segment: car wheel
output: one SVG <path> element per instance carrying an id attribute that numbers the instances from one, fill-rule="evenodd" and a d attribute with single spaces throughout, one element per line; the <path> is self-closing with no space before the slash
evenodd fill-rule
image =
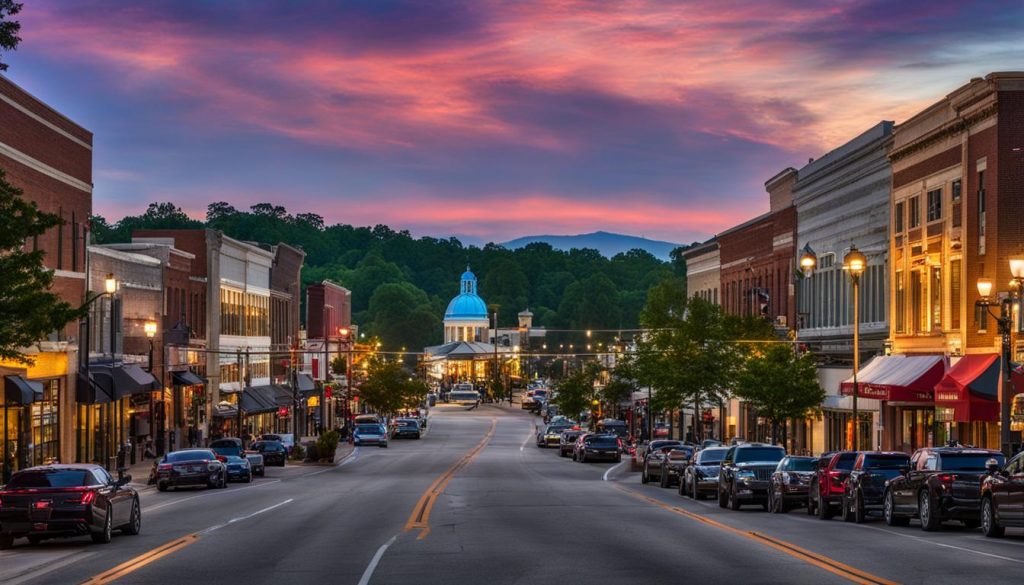
<path id="1" fill-rule="evenodd" d="M 249 474 L 248 474 L 246 479 L 246 483 L 251 483 L 253 480 L 253 474 L 251 473 Z"/>
<path id="2" fill-rule="evenodd" d="M 227 472 L 225 471 L 223 476 L 222 477 L 220 485 L 220 489 L 226 489 L 228 486 Z"/>
<path id="3" fill-rule="evenodd" d="M 112 536 L 112 510 L 108 508 L 103 527 L 100 532 L 95 532 L 91 534 L 92 541 L 97 544 L 107 544 L 111 542 Z"/>
<path id="4" fill-rule="evenodd" d="M 922 530 L 927 531 L 934 531 L 940 528 L 941 521 L 932 506 L 930 495 L 927 490 L 922 490 L 919 494 L 918 503 L 919 501 L 919 516 Z"/>
<path id="5" fill-rule="evenodd" d="M 854 496 L 853 509 L 854 523 L 863 524 L 867 518 L 862 499 L 861 494 L 858 490 Z"/>
<path id="6" fill-rule="evenodd" d="M 740 510 L 741 505 L 735 490 L 735 485 L 729 490 L 729 508 L 734 511 Z"/>
<path id="7" fill-rule="evenodd" d="M 616 457 L 615 462 L 617 463 L 621 463 L 622 459 L 621 460 L 621 455 L 620 455 Z"/>
<path id="8" fill-rule="evenodd" d="M 700 500 L 704 498 L 699 491 L 696 480 L 693 478 L 691 478 L 691 497 L 695 500 Z"/>
<path id="9" fill-rule="evenodd" d="M 132 508 L 128 524 L 122 528 L 122 533 L 128 535 L 136 535 L 140 533 L 141 529 L 141 513 L 139 503 L 137 498 L 134 498 L 132 504 Z"/>
<path id="10" fill-rule="evenodd" d="M 157 487 L 158 491 L 163 492 L 167 492 L 168 488 L 167 484 L 157 482 Z"/>
<path id="11" fill-rule="evenodd" d="M 993 503 L 991 497 L 986 497 L 982 499 L 981 512 L 981 527 L 983 534 L 987 537 L 1002 537 L 1005 532 L 1005 528 L 1000 525 L 996 517 Z"/>
<path id="12" fill-rule="evenodd" d="M 841 498 L 841 518 L 843 522 L 853 522 L 853 516 L 850 509 L 851 503 L 845 493 Z"/>
<path id="13" fill-rule="evenodd" d="M 908 518 L 897 516 L 895 509 L 894 498 L 891 491 L 886 491 L 883 505 L 884 517 L 887 525 L 892 526 L 906 526 L 909 522 Z"/>
<path id="14" fill-rule="evenodd" d="M 783 512 L 780 500 L 778 496 L 777 496 L 773 487 L 770 487 L 768 494 L 768 511 L 771 513 L 778 514 Z"/>
<path id="15" fill-rule="evenodd" d="M 834 512 L 829 504 L 821 498 L 820 494 L 818 494 L 817 503 L 817 515 L 820 520 L 830 520 L 834 516 Z"/>
<path id="16" fill-rule="evenodd" d="M 722 489 L 721 483 L 716 491 L 718 491 L 718 503 L 720 508 L 726 508 L 728 504 L 728 499 L 726 493 Z"/>
<path id="17" fill-rule="evenodd" d="M 687 483 L 684 476 L 684 478 L 680 480 L 678 488 L 678 492 L 679 496 L 684 496 L 688 495 Z"/>
<path id="18" fill-rule="evenodd" d="M 641 474 L 641 482 L 642 484 L 646 484 L 650 481 L 648 472 L 648 468 L 646 464 L 645 464 Z"/>
<path id="19" fill-rule="evenodd" d="M 30 545 L 35 546 L 40 544 L 43 540 L 42 536 L 36 535 L 27 535 L 27 539 Z"/>
<path id="20" fill-rule="evenodd" d="M 5 550 L 9 549 L 13 547 L 14 537 L 8 534 L 0 534 L 0 550 Z"/>
<path id="21" fill-rule="evenodd" d="M 663 468 L 660 473 L 659 480 L 659 484 L 661 488 L 666 489 L 670 486 L 668 474 Z"/>
<path id="22" fill-rule="evenodd" d="M 812 516 L 816 515 L 816 508 L 817 486 L 813 482 L 808 493 L 808 498 L 806 507 L 806 511 L 807 515 Z"/>

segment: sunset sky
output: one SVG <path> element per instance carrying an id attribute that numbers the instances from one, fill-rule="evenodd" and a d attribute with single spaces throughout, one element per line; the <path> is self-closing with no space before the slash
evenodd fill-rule
<path id="1" fill-rule="evenodd" d="M 900 121 L 969 80 L 995 70 L 1024 70 L 1024 2 L 709 0 L 690 1 L 342 2 L 56 1 L 24 0 L 20 49 L 6 56 L 11 79 L 94 133 L 94 211 L 110 220 L 142 211 L 149 201 L 173 201 L 200 218 L 209 202 L 225 200 L 240 208 L 262 201 L 285 205 L 291 213 L 318 212 L 330 223 L 385 224 L 420 235 L 465 236 L 471 241 L 503 241 L 520 235 L 606 230 L 680 242 L 696 241 L 767 210 L 763 182 L 787 166 L 798 167 L 884 119 Z"/>

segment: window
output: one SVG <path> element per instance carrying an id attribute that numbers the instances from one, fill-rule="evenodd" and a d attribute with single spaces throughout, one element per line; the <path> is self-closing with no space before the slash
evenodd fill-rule
<path id="1" fill-rule="evenodd" d="M 936 189 L 927 192 L 927 221 L 930 222 L 940 220 L 942 217 L 942 189 Z"/>
<path id="2" fill-rule="evenodd" d="M 912 229 L 920 226 L 920 196 L 916 196 L 909 199 L 909 227 Z"/>
<path id="3" fill-rule="evenodd" d="M 958 178 L 951 183 L 951 195 L 952 207 L 951 205 L 952 223 L 952 227 L 960 227 L 962 223 L 961 214 L 962 216 L 962 202 L 962 187 L 961 182 Z"/>
<path id="4" fill-rule="evenodd" d="M 924 330 L 926 304 L 925 300 L 920 271 L 912 271 L 910 278 L 911 312 L 911 332 L 916 333 Z"/>
<path id="5" fill-rule="evenodd" d="M 903 232 L 905 227 L 904 218 L 904 214 L 905 202 L 901 201 L 896 203 L 894 213 L 894 233 L 899 234 Z"/>
<path id="6" fill-rule="evenodd" d="M 986 209 L 984 181 L 985 171 L 982 170 L 978 172 L 978 182 L 977 205 L 978 213 L 979 255 L 985 255 L 986 224 L 986 219 L 985 215 Z"/>
<path id="7" fill-rule="evenodd" d="M 827 254 L 824 254 L 820 257 L 818 265 L 818 269 L 824 269 L 831 268 L 834 264 L 835 258 L 835 254 L 831 253 Z"/>
<path id="8" fill-rule="evenodd" d="M 942 302 L 943 298 L 941 282 L 941 266 L 933 266 L 930 270 L 930 280 L 929 284 L 930 302 L 930 326 L 932 330 L 942 330 Z"/>
<path id="9" fill-rule="evenodd" d="M 955 259 L 950 262 L 949 286 L 951 306 L 950 317 L 950 328 L 958 331 L 961 326 L 961 287 L 962 283 L 961 264 L 961 259 Z"/>

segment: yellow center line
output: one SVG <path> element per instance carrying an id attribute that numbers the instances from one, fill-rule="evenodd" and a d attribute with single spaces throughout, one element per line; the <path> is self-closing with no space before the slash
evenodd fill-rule
<path id="1" fill-rule="evenodd" d="M 84 582 L 83 585 L 101 585 L 110 583 L 157 560 L 184 548 L 192 544 L 198 540 L 198 535 L 193 533 L 169 542 L 140 555 L 107 571 L 97 575 Z"/>
<path id="2" fill-rule="evenodd" d="M 478 444 L 464 455 L 434 481 L 420 497 L 404 527 L 405 533 L 415 529 L 421 530 L 416 540 L 423 540 L 430 532 L 429 519 L 433 507 L 437 499 L 444 491 L 446 487 L 456 473 L 468 465 L 484 448 L 494 434 L 497 420 L 492 417 L 490 428 Z"/>
<path id="3" fill-rule="evenodd" d="M 635 498 L 652 504 L 666 510 L 703 523 L 739 536 L 750 539 L 825 570 L 850 581 L 862 585 L 898 585 L 898 583 L 877 576 L 844 564 L 831 558 L 802 548 L 783 540 L 754 531 L 746 531 L 732 527 L 702 515 L 677 506 L 673 506 L 655 498 L 649 497 L 627 487 L 617 484 L 615 487 Z"/>

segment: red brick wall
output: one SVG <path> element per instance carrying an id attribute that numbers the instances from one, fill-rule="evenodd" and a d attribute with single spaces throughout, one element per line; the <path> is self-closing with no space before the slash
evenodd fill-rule
<path id="1" fill-rule="evenodd" d="M 332 286 L 326 286 L 322 284 L 312 284 L 307 287 L 307 313 L 306 317 L 307 335 L 309 339 L 323 338 L 326 332 L 333 336 L 337 335 L 338 328 L 351 326 L 351 312 L 350 299 L 342 290 Z"/>
<path id="2" fill-rule="evenodd" d="M 788 207 L 750 225 L 718 236 L 722 267 L 721 274 L 722 306 L 726 312 L 738 315 L 755 314 L 759 309 L 759 302 L 752 299 L 748 292 L 752 287 L 767 289 L 770 295 L 768 316 L 773 319 L 784 314 L 790 327 L 795 317 L 793 299 L 788 296 L 792 277 L 792 260 L 795 255 L 796 207 Z M 773 246 L 775 236 L 789 233 L 794 238 L 793 243 L 776 251 Z M 733 266 L 725 267 L 729 262 L 745 260 Z"/>
<path id="3" fill-rule="evenodd" d="M 192 264 L 191 271 L 192 275 L 204 278 L 208 276 L 206 241 L 206 230 L 201 228 L 196 230 L 137 230 L 132 233 L 132 238 L 173 238 L 174 247 L 195 255 L 195 259 Z"/>
<path id="4" fill-rule="evenodd" d="M 919 180 L 923 178 L 959 163 L 961 159 L 961 146 L 956 146 L 945 151 L 897 172 L 893 176 L 893 188 L 896 189 L 908 183 Z"/>

